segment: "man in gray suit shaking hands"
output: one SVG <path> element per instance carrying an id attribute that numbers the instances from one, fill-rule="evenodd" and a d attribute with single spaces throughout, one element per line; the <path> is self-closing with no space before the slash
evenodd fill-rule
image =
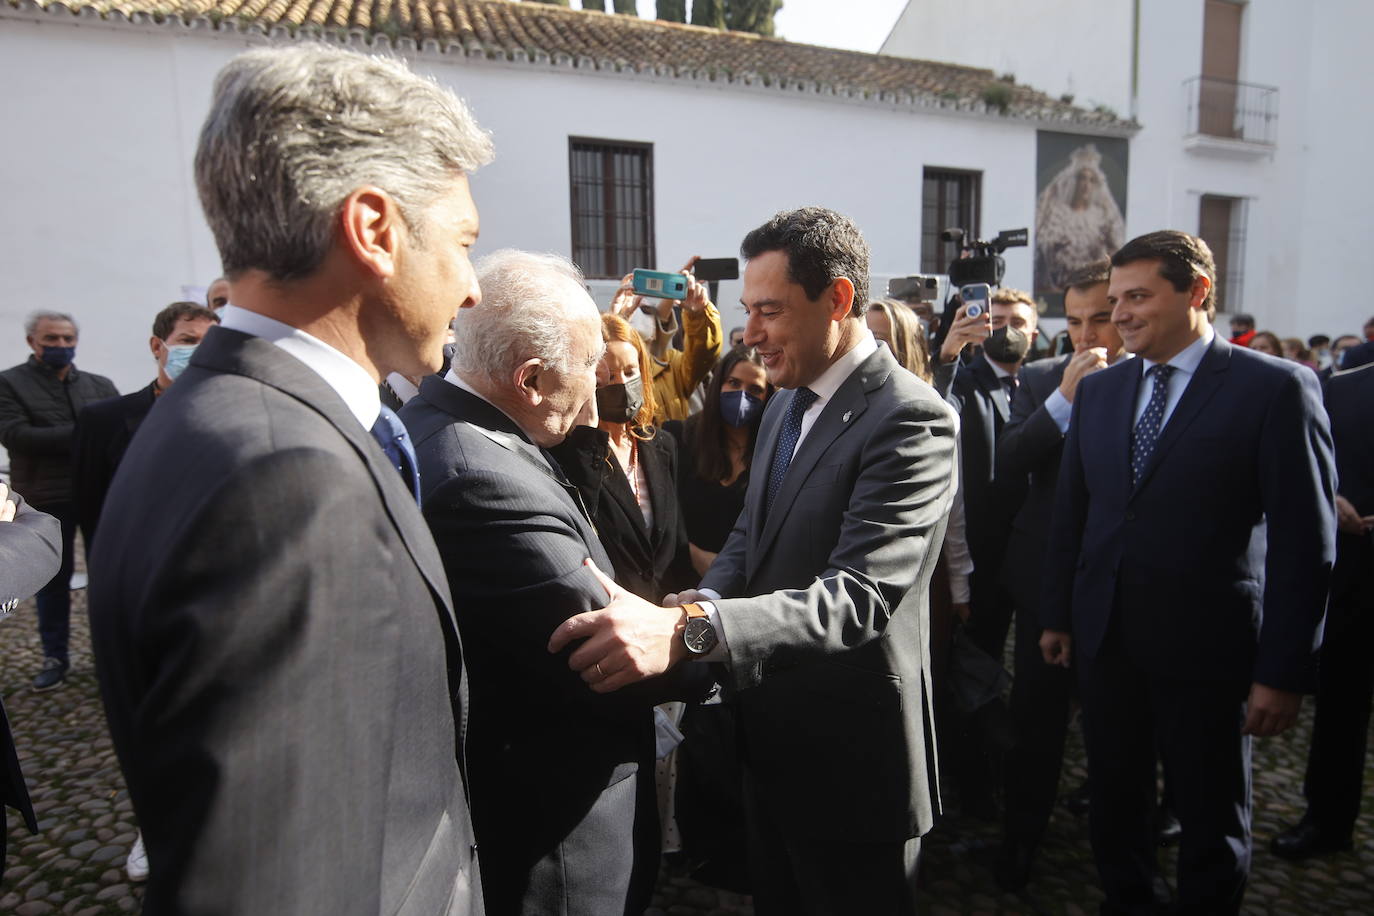
<path id="1" fill-rule="evenodd" d="M 569 661 L 596 690 L 612 691 L 688 659 L 724 662 L 739 714 L 756 911 L 761 914 L 911 913 L 918 838 L 932 827 L 935 773 L 928 644 L 928 586 L 943 536 L 954 484 L 957 419 L 941 398 L 876 343 L 864 324 L 869 260 L 867 245 L 852 221 L 828 209 L 808 208 L 778 214 L 743 240 L 745 341 L 762 354 L 770 380 L 785 391 L 770 401 L 761 425 L 745 507 L 723 550 L 697 589 L 668 597 L 660 609 L 612 586 L 608 607 L 573 617 L 553 633 L 552 650 L 583 639 Z"/>
<path id="2" fill-rule="evenodd" d="M 306 44 L 243 53 L 219 74 L 195 157 L 196 184 L 233 296 L 179 378 L 148 415 L 115 475 L 91 555 L 91 630 L 101 688 L 115 745 L 150 857 L 144 914 L 396 914 L 472 916 L 483 910 L 462 763 L 467 688 L 459 637 L 442 562 L 419 509 L 415 456 L 398 418 L 379 403 L 378 381 L 392 372 L 421 377 L 439 369 L 449 322 L 481 297 L 468 254 L 479 230 L 467 175 L 492 157 L 490 140 L 455 96 L 394 61 Z"/>

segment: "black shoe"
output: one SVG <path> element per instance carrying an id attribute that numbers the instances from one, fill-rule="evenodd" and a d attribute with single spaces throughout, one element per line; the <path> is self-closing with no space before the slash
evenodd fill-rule
<path id="1" fill-rule="evenodd" d="M 1003 891 L 1015 893 L 1023 889 L 1029 882 L 1034 852 L 1030 845 L 1008 839 L 1002 846 L 992 868 L 995 881 Z"/>
<path id="2" fill-rule="evenodd" d="M 1161 805 L 1157 810 L 1155 823 L 1157 843 L 1162 848 L 1167 848 L 1177 845 L 1180 841 L 1182 833 L 1181 823 L 1172 810 Z"/>
<path id="3" fill-rule="evenodd" d="M 56 688 L 63 683 L 69 664 L 53 657 L 49 657 L 44 660 L 43 666 L 38 675 L 34 678 L 32 686 L 34 691 L 43 692 Z"/>
<path id="4" fill-rule="evenodd" d="M 1088 814 L 1090 806 L 1088 783 L 1085 781 L 1065 796 L 1062 802 L 1063 806 L 1075 817 L 1082 817 Z"/>
<path id="5" fill-rule="evenodd" d="M 1295 861 L 1314 856 L 1350 850 L 1353 846 L 1350 836 L 1340 837 L 1334 836 L 1324 831 L 1313 821 L 1305 817 L 1299 823 L 1277 835 L 1271 842 L 1270 849 L 1273 854 L 1281 858 Z"/>

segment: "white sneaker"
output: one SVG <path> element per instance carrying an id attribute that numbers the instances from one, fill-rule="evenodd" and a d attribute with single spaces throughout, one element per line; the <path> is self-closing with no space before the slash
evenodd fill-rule
<path id="1" fill-rule="evenodd" d="M 132 848 L 127 858 L 125 869 L 129 879 L 133 882 L 141 882 L 146 880 L 149 875 L 148 860 L 143 839 L 140 831 Z"/>

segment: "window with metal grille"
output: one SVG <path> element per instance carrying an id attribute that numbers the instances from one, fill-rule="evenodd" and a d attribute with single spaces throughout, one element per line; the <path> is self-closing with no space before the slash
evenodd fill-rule
<path id="1" fill-rule="evenodd" d="M 653 145 L 570 137 L 570 169 L 573 260 L 589 278 L 619 278 L 636 267 L 654 267 L 656 263 L 653 209 Z"/>
<path id="2" fill-rule="evenodd" d="M 957 244 L 942 241 L 940 235 L 947 228 L 963 228 L 970 240 L 979 237 L 981 173 L 946 169 L 924 168 L 921 237 L 921 270 L 925 273 L 945 273 L 951 260 L 957 257 L 959 250 Z"/>
<path id="3" fill-rule="evenodd" d="M 1233 313 L 1244 312 L 1244 288 L 1243 279 L 1246 232 L 1246 199 L 1213 195 L 1202 195 L 1200 200 L 1199 235 L 1212 250 L 1217 273 L 1216 304 L 1218 311 Z"/>

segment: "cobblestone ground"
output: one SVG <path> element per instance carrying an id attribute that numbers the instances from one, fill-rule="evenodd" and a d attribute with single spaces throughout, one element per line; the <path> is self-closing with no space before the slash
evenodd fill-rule
<path id="1" fill-rule="evenodd" d="M 32 601 L 0 621 L 0 687 L 39 819 L 40 833 L 33 837 L 19 821 L 10 817 L 8 869 L 0 889 L 0 914 L 74 913 L 89 916 L 137 911 L 142 889 L 129 883 L 122 868 L 135 834 L 135 825 L 105 724 L 93 673 L 82 591 L 73 594 L 72 668 L 65 686 L 45 694 L 33 694 L 28 684 L 42 661 Z M 1275 859 L 1267 852 L 1268 839 L 1302 813 L 1301 780 L 1311 723 L 1309 702 L 1301 724 L 1288 736 L 1256 742 L 1254 783 L 1256 851 L 1246 913 L 1292 916 L 1315 914 L 1374 914 L 1374 801 L 1367 796 L 1355 851 L 1296 865 Z M 925 844 L 920 910 L 924 914 L 1093 914 L 1100 899 L 1089 855 L 1086 823 L 1061 808 L 1054 815 L 1035 877 L 1023 896 L 1000 894 L 987 866 L 999 834 L 996 826 L 967 818 L 943 823 Z M 650 916 L 753 916 L 748 898 L 702 886 L 671 868 L 664 868 Z M 1075 786 L 1084 778 L 1082 749 L 1072 731 L 1065 786 Z"/>

